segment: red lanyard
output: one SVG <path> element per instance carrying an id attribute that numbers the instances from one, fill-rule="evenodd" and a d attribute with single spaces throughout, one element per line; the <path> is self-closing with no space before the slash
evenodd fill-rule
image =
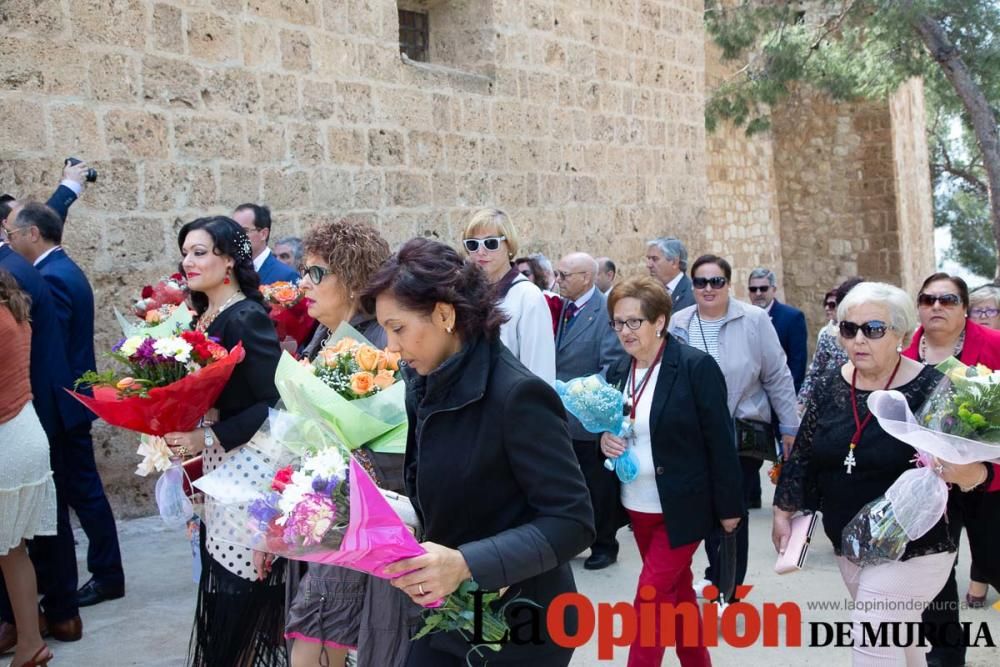
<path id="1" fill-rule="evenodd" d="M 850 450 L 852 450 L 857 446 L 863 431 L 872 419 L 873 415 L 871 411 L 862 422 L 860 419 L 857 405 L 856 394 L 856 383 L 857 369 L 855 368 L 852 373 L 851 392 L 851 398 L 855 425 L 856 429 L 850 444 Z M 902 357 L 899 357 L 894 369 L 885 386 L 884 389 L 888 390 L 900 367 Z"/>
<path id="2" fill-rule="evenodd" d="M 666 344 L 666 340 L 664 340 L 659 349 L 657 354 L 642 380 L 641 380 L 637 389 L 635 382 L 637 360 L 633 358 L 631 369 L 630 382 L 630 417 L 634 422 L 636 414 L 637 405 L 648 383 L 663 355 Z"/>

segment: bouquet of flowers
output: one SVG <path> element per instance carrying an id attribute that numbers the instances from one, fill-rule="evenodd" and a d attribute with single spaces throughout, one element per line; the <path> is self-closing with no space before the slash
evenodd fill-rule
<path id="1" fill-rule="evenodd" d="M 634 433 L 631 421 L 627 416 L 622 392 L 609 384 L 603 377 L 597 374 L 573 379 L 567 382 L 557 381 L 555 388 L 567 411 L 577 418 L 586 430 L 596 434 L 608 432 L 625 438 L 627 444 L 626 451 L 615 459 L 605 459 L 604 467 L 615 472 L 623 483 L 629 483 L 638 476 L 638 461 L 631 446 L 634 441 Z"/>
<path id="2" fill-rule="evenodd" d="M 330 428 L 347 448 L 352 450 L 364 445 L 377 452 L 402 453 L 405 449 L 406 430 L 405 385 L 400 380 L 399 357 L 386 350 L 378 350 L 367 344 L 358 332 L 345 323 L 331 335 L 330 345 L 321 352 L 313 363 L 295 361 L 290 355 L 284 354 L 279 362 L 275 382 L 286 407 L 290 412 L 315 418 Z"/>
<path id="3" fill-rule="evenodd" d="M 902 555 L 907 543 L 922 536 L 940 520 L 947 508 L 948 486 L 934 469 L 934 458 L 956 464 L 1000 461 L 1000 443 L 996 438 L 1000 425 L 1000 374 L 981 367 L 970 368 L 950 358 L 937 367 L 945 376 L 915 416 L 901 393 L 894 391 L 875 391 L 868 399 L 869 408 L 886 432 L 917 450 L 916 469 L 906 471 L 893 483 L 882 497 L 866 505 L 847 526 L 841 536 L 844 555 L 857 564 L 866 565 L 897 559 Z"/>
<path id="4" fill-rule="evenodd" d="M 341 566 L 388 579 L 385 568 L 394 562 L 426 553 L 414 536 L 417 526 L 407 524 L 357 461 L 346 451 L 333 432 L 317 421 L 278 410 L 271 410 L 265 429 L 216 470 L 193 483 L 217 504 L 208 517 L 232 543 L 292 559 Z M 442 630 L 457 630 L 472 634 L 475 584 L 470 582 L 444 600 L 431 603 L 421 635 Z M 492 610 L 489 605 L 500 593 L 484 594 L 484 637 L 492 642 L 501 639 L 508 629 L 502 610 Z M 237 473 L 251 468 L 268 471 L 265 475 L 248 479 Z"/>
<path id="5" fill-rule="evenodd" d="M 132 313 L 140 321 L 132 323 L 115 308 L 115 314 L 125 337 L 147 334 L 154 337 L 174 334 L 180 331 L 189 329 L 193 314 L 186 305 L 188 290 L 185 278 L 182 274 L 176 273 L 159 281 L 154 285 L 147 285 L 142 288 L 141 297 L 132 305 Z"/>
<path id="6" fill-rule="evenodd" d="M 308 314 L 308 307 L 303 294 L 297 285 L 286 281 L 281 281 L 261 286 L 261 292 L 270 309 L 270 316 L 276 327 L 279 339 L 283 341 L 288 337 L 293 338 L 299 346 L 305 343 L 311 334 L 315 322 Z"/>
<path id="7" fill-rule="evenodd" d="M 93 412 L 110 424 L 149 435 L 160 436 L 170 432 L 194 430 L 201 418 L 215 402 L 231 375 L 236 364 L 242 361 L 244 354 L 241 344 L 230 351 L 198 332 L 186 332 L 180 335 L 163 338 L 136 336 L 123 339 L 116 344 L 110 354 L 126 370 L 90 371 L 77 381 L 77 386 L 84 384 L 93 388 L 93 397 L 73 392 L 74 396 Z"/>

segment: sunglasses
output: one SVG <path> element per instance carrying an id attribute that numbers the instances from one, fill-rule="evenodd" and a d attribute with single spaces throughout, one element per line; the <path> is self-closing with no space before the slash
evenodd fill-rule
<path id="1" fill-rule="evenodd" d="M 303 271 L 304 275 L 308 276 L 311 282 L 316 285 L 320 284 L 325 276 L 331 273 L 329 269 L 324 267 L 314 265 L 314 266 L 305 267 Z"/>
<path id="2" fill-rule="evenodd" d="M 609 325 L 617 332 L 621 332 L 626 325 L 629 329 L 634 331 L 640 328 L 643 323 L 648 320 L 641 318 L 629 318 L 625 320 L 615 319 L 609 320 Z"/>
<path id="3" fill-rule="evenodd" d="M 465 248 L 467 252 L 472 253 L 477 252 L 482 245 L 488 251 L 496 251 L 500 248 L 500 242 L 507 240 L 505 236 L 499 236 L 497 237 L 490 237 L 482 239 L 465 239 L 463 242 Z"/>
<path id="4" fill-rule="evenodd" d="M 696 277 L 691 279 L 693 287 L 700 290 L 704 289 L 709 285 L 714 289 L 720 289 L 727 284 L 727 279 L 722 276 L 715 276 L 710 278 L 700 277 Z"/>
<path id="5" fill-rule="evenodd" d="M 882 321 L 876 320 L 873 320 L 860 324 L 848 321 L 841 321 L 838 326 L 841 337 L 848 339 L 852 339 L 856 337 L 858 331 L 860 330 L 866 339 L 873 340 L 880 339 L 885 336 L 890 326 Z"/>
<path id="6" fill-rule="evenodd" d="M 836 301 L 829 301 L 824 303 L 824 307 L 830 309 L 834 309 L 838 306 L 837 305 Z"/>
<path id="7" fill-rule="evenodd" d="M 969 311 L 972 317 L 981 318 L 991 318 L 1000 315 L 1000 309 L 996 308 L 974 308 Z"/>
<path id="8" fill-rule="evenodd" d="M 939 303 L 944 307 L 953 307 L 961 304 L 961 299 L 959 295 L 951 293 L 937 295 L 925 293 L 919 293 L 917 301 L 920 306 L 925 306 L 930 307 L 935 305 L 935 303 Z"/>
<path id="9" fill-rule="evenodd" d="M 765 293 L 770 290 L 770 286 L 748 286 L 748 291 L 755 294 L 758 293 Z"/>

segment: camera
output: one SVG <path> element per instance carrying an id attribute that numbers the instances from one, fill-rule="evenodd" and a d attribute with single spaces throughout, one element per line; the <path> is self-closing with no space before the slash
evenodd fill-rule
<path id="1" fill-rule="evenodd" d="M 92 168 L 88 168 L 86 174 L 85 178 L 86 182 L 91 183 L 96 182 L 98 175 L 96 170 Z M 70 166 L 78 164 L 82 161 L 74 157 L 69 157 L 65 160 L 65 164 Z"/>

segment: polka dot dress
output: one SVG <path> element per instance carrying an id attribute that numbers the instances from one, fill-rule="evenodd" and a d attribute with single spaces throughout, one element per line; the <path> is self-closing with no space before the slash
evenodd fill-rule
<path id="1" fill-rule="evenodd" d="M 220 516 L 218 503 L 206 497 L 205 512 L 207 535 L 206 546 L 210 555 L 232 573 L 247 580 L 256 581 L 257 577 L 252 561 L 252 550 L 233 543 L 243 541 L 237 534 L 237 527 L 226 525 L 225 521 L 213 521 L 213 515 Z M 228 452 L 216 443 L 203 452 L 203 473 L 206 475 L 228 462 L 227 471 L 233 482 L 258 485 L 269 482 L 272 471 L 270 466 L 263 466 L 242 455 L 242 448 L 238 447 Z M 244 506 L 237 509 L 242 512 L 246 510 Z"/>

